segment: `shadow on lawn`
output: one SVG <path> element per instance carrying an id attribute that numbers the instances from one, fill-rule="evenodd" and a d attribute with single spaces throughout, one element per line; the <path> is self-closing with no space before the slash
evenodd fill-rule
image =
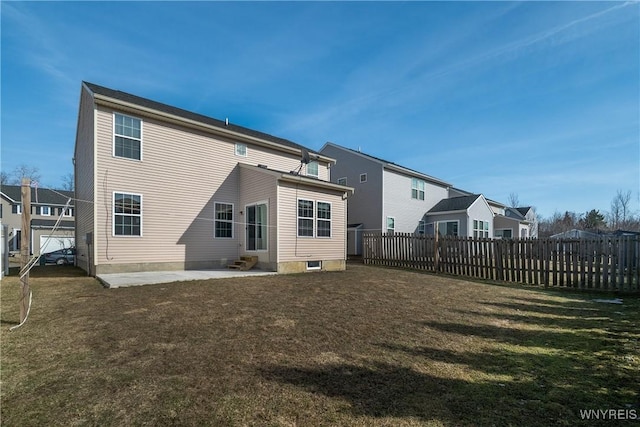
<path id="1" fill-rule="evenodd" d="M 263 370 L 262 374 L 268 379 L 300 387 L 309 392 L 346 400 L 354 414 L 375 417 L 412 417 L 458 425 L 598 425 L 592 421 L 582 421 L 579 416 L 580 409 L 640 409 L 640 403 L 637 386 L 638 365 L 633 356 L 638 348 L 638 335 L 616 322 L 611 310 L 594 308 L 590 302 L 558 304 L 550 307 L 531 304 L 486 302 L 496 307 L 494 313 L 466 312 L 465 323 L 423 321 L 417 323 L 432 330 L 431 335 L 445 336 L 453 334 L 472 338 L 458 350 L 384 341 L 375 345 L 385 351 L 384 360 L 396 360 L 397 364 L 382 362 L 367 363 L 363 366 L 345 363 L 315 367 L 296 367 L 276 366 Z M 567 317 L 581 314 L 588 317 L 576 319 Z M 621 329 L 621 333 L 612 333 L 608 328 Z M 551 316 L 539 317 L 536 312 Z"/>

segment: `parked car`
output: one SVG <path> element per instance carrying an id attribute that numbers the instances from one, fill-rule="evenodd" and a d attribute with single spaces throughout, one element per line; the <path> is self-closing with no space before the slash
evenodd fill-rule
<path id="1" fill-rule="evenodd" d="M 75 263 L 75 255 L 76 253 L 75 248 L 66 248 L 46 253 L 42 256 L 46 264 L 52 263 L 60 265 L 67 265 L 65 264 L 74 265 Z"/>

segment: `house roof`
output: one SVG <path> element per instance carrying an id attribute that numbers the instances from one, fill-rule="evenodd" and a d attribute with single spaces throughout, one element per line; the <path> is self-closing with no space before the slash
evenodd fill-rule
<path id="1" fill-rule="evenodd" d="M 485 201 L 486 200 L 488 204 L 497 206 L 502 208 L 506 208 L 507 206 L 502 203 L 485 197 Z M 462 193 L 468 195 L 473 195 L 474 193 L 455 187 L 450 188 L 457 192 Z"/>
<path id="2" fill-rule="evenodd" d="M 351 152 L 379 163 L 385 167 L 395 171 L 407 174 L 439 184 L 443 186 L 450 187 L 452 184 L 434 177 L 415 170 L 378 157 L 363 153 L 363 152 L 339 145 L 328 141 L 325 145 L 329 145 L 347 151 Z"/>
<path id="3" fill-rule="evenodd" d="M 525 217 L 526 211 L 524 215 L 520 210 L 520 208 L 506 208 L 505 212 L 506 214 L 505 216 L 520 220 L 525 220 Z"/>
<path id="4" fill-rule="evenodd" d="M 300 150 L 304 149 L 316 156 L 320 155 L 319 153 L 292 141 L 231 123 L 200 114 L 131 94 L 121 91 L 108 88 L 92 83 L 84 81 L 83 83 L 92 93 L 127 103 L 132 104 L 200 123 L 262 140 L 283 146 Z"/>
<path id="5" fill-rule="evenodd" d="M 517 210 L 524 218 L 531 208 L 531 207 L 518 207 L 513 209 Z"/>
<path id="6" fill-rule="evenodd" d="M 352 187 L 345 186 L 316 178 L 297 174 L 292 172 L 288 172 L 271 169 L 263 165 L 256 166 L 239 162 L 240 167 L 266 173 L 276 177 L 280 180 L 304 184 L 315 187 L 337 191 L 341 191 L 346 193 L 353 194 L 354 190 Z"/>
<path id="7" fill-rule="evenodd" d="M 64 206 L 67 202 L 70 197 L 72 201 L 71 206 L 73 205 L 74 192 L 65 190 L 52 190 L 44 188 L 37 188 L 31 187 L 31 204 L 48 205 L 60 205 Z M 17 203 L 21 202 L 21 185 L 2 185 L 0 193 L 12 202 Z"/>
<path id="8" fill-rule="evenodd" d="M 449 212 L 458 211 L 463 211 L 469 208 L 481 195 L 479 194 L 474 194 L 472 195 L 455 197 L 441 200 L 433 207 L 427 213 Z"/>

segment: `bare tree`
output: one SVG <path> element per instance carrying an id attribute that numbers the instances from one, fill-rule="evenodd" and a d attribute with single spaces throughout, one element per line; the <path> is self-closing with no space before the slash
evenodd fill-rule
<path id="1" fill-rule="evenodd" d="M 62 176 L 61 175 L 62 187 L 63 190 L 74 191 L 74 174 L 70 172 Z"/>
<path id="2" fill-rule="evenodd" d="M 10 181 L 10 176 L 8 173 L 4 171 L 0 171 L 0 185 L 9 185 Z"/>
<path id="3" fill-rule="evenodd" d="M 515 208 L 519 207 L 520 203 L 518 194 L 514 192 L 513 192 L 509 194 L 508 201 L 509 206 Z"/>
<path id="4" fill-rule="evenodd" d="M 32 181 L 39 181 L 41 177 L 38 167 L 33 167 L 23 164 L 18 166 L 14 169 L 12 178 L 11 182 L 16 185 L 20 185 L 23 178 L 28 178 Z"/>

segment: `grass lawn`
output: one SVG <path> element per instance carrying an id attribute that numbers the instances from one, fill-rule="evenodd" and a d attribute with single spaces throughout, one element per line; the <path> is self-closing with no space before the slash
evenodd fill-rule
<path id="1" fill-rule="evenodd" d="M 352 265 L 346 272 L 289 275 L 177 283 L 108 290 L 71 267 L 43 267 L 32 276 L 33 307 L 27 324 L 12 333 L 7 330 L 19 321 L 19 280 L 14 276 L 1 280 L 1 413 L 3 426 L 69 425 L 258 425 L 291 426 L 345 425 L 521 426 L 613 424 L 580 420 L 580 409 L 619 409 L 640 415 L 640 302 L 637 297 L 623 296 L 623 305 L 596 303 L 591 300 L 608 296 L 545 291 L 530 287 L 500 286 L 399 270 Z M 618 425 L 636 425 L 631 420 Z"/>

